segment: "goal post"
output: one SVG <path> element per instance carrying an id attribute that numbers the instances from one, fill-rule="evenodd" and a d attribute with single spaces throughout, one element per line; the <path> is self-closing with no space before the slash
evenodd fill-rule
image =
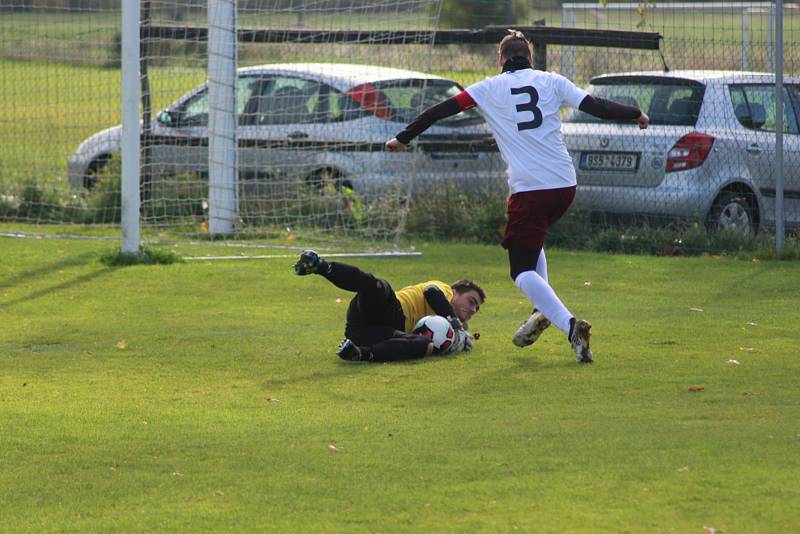
<path id="1" fill-rule="evenodd" d="M 122 75 L 122 131 L 121 154 L 122 163 L 121 178 L 121 253 L 138 254 L 140 244 L 140 118 L 139 114 L 140 92 L 140 0 L 126 0 L 122 5 L 121 17 L 122 21 L 121 65 Z"/>
<path id="2" fill-rule="evenodd" d="M 208 106 L 209 118 L 208 123 L 209 233 L 213 236 L 226 236 L 233 233 L 238 219 L 238 155 L 236 106 L 237 48 L 236 0 L 209 0 L 208 5 Z"/>

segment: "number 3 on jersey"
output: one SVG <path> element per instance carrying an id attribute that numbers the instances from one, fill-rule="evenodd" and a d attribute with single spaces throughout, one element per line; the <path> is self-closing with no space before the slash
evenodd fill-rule
<path id="1" fill-rule="evenodd" d="M 510 88 L 511 95 L 525 94 L 529 95 L 530 99 L 529 103 L 519 104 L 516 105 L 516 110 L 518 113 L 529 112 L 533 113 L 533 120 L 518 122 L 517 125 L 518 131 L 520 131 L 537 128 L 542 125 L 543 119 L 542 111 L 536 105 L 539 99 L 538 91 L 532 86 L 525 86 L 517 88 Z"/>

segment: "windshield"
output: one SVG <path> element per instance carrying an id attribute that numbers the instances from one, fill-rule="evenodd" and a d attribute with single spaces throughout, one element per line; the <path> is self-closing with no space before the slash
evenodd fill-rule
<path id="1" fill-rule="evenodd" d="M 427 108 L 454 96 L 462 91 L 461 87 L 453 81 L 437 79 L 401 79 L 359 85 L 346 93 L 354 101 L 351 112 L 361 117 L 365 112 L 384 119 L 402 123 L 411 122 L 416 116 Z M 484 121 L 475 108 L 438 121 L 438 125 L 452 127 L 474 125 Z"/>
<path id="2" fill-rule="evenodd" d="M 588 87 L 587 91 L 594 96 L 636 107 L 644 111 L 649 116 L 651 125 L 669 125 L 694 126 L 697 121 L 702 103 L 705 89 L 704 85 L 683 83 L 679 80 L 674 84 L 668 79 L 639 81 L 633 78 L 617 80 L 612 83 L 597 83 Z M 581 123 L 591 123 L 604 122 L 601 119 L 575 109 L 569 109 L 562 122 Z"/>

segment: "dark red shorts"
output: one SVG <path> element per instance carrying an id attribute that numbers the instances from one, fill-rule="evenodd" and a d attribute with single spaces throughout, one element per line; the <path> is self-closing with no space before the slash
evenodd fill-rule
<path id="1" fill-rule="evenodd" d="M 547 230 L 562 217 L 574 199 L 576 191 L 576 186 L 563 188 L 531 191 L 512 194 L 509 199 L 507 211 L 508 219 L 502 244 L 503 248 L 508 248 L 512 243 L 535 251 L 542 250 Z"/>

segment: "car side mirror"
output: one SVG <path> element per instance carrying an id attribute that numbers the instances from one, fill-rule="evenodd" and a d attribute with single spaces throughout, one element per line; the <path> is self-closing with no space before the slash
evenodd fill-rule
<path id="1" fill-rule="evenodd" d="M 165 110 L 160 112 L 157 117 L 157 122 L 165 126 L 174 126 L 175 122 L 173 116 L 170 112 Z"/>

